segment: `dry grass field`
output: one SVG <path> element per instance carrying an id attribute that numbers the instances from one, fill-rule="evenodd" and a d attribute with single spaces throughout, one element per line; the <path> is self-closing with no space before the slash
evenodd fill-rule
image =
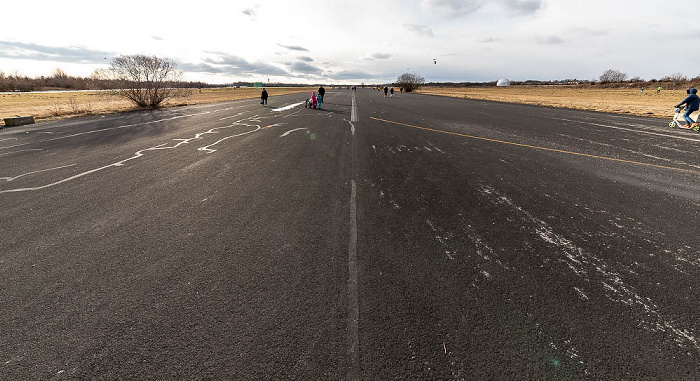
<path id="1" fill-rule="evenodd" d="M 685 90 L 662 90 L 658 95 L 655 89 L 646 89 L 642 95 L 639 88 L 623 89 L 588 87 L 562 86 L 510 86 L 506 87 L 473 87 L 469 88 L 425 87 L 421 88 L 417 93 L 453 97 L 538 105 L 614 113 L 667 118 L 672 118 L 674 106 L 685 98 L 686 94 Z"/>
<path id="2" fill-rule="evenodd" d="M 507 87 L 481 87 L 461 88 L 439 87 L 424 87 L 416 93 L 463 98 L 487 100 L 512 103 L 518 103 L 636 115 L 669 118 L 673 115 L 673 106 L 682 100 L 686 95 L 684 90 L 663 90 L 658 95 L 654 89 L 647 89 L 642 95 L 638 89 L 613 89 L 592 87 L 558 86 L 511 86 Z M 102 114 L 130 110 L 135 108 L 131 103 L 107 91 L 87 91 L 83 92 L 12 93 L 0 94 L 0 118 L 18 115 L 33 116 L 38 120 L 69 117 L 90 114 Z M 187 105 L 218 102 L 232 100 L 259 98 L 261 90 L 253 88 L 215 88 L 198 90 L 194 89 L 188 98 L 177 99 L 165 105 Z M 267 89 L 271 97 L 278 95 L 310 92 L 316 88 L 280 88 L 272 87 Z"/>
<path id="3" fill-rule="evenodd" d="M 124 111 L 135 109 L 132 103 L 107 91 L 81 91 L 79 92 L 48 92 L 6 93 L 0 94 L 0 118 L 16 116 L 33 116 L 38 120 L 43 120 L 51 118 L 62 118 L 90 114 L 100 114 Z M 193 90 L 190 96 L 186 98 L 175 99 L 164 106 L 201 104 L 233 100 L 259 98 L 261 90 L 253 88 L 215 88 L 209 89 Z M 267 89 L 270 97 L 293 93 L 309 93 L 317 88 L 281 88 L 271 87 Z"/>

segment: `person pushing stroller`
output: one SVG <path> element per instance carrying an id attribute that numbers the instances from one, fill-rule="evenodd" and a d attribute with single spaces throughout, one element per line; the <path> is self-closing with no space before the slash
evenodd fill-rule
<path id="1" fill-rule="evenodd" d="M 700 98 L 697 94 L 698 89 L 692 88 L 687 89 L 687 97 L 680 103 L 674 107 L 679 108 L 685 104 L 685 112 L 683 116 L 687 124 L 679 127 L 690 129 L 698 126 L 698 123 L 694 121 L 690 116 L 691 113 L 700 110 Z"/>

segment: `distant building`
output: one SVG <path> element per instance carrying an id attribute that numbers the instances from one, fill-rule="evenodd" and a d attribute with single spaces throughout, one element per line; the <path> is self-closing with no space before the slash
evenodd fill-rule
<path id="1" fill-rule="evenodd" d="M 497 86 L 510 86 L 510 81 L 507 79 L 504 78 L 499 80 L 498 81 L 496 85 Z"/>

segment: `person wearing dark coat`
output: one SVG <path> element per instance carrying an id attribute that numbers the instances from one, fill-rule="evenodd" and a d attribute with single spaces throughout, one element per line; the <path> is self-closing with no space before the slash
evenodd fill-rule
<path id="1" fill-rule="evenodd" d="M 318 98 L 317 96 L 318 104 L 318 109 L 321 109 L 321 107 L 325 94 L 325 88 L 324 90 L 323 86 L 320 86 L 318 90 Z"/>
<path id="2" fill-rule="evenodd" d="M 685 113 L 682 115 L 687 123 L 686 125 L 681 127 L 687 128 L 691 128 L 697 126 L 697 124 L 690 116 L 691 113 L 700 110 L 700 97 L 697 96 L 697 89 L 693 88 L 689 88 L 687 91 L 688 96 L 680 103 L 674 107 L 679 108 L 685 104 Z"/>
<path id="3" fill-rule="evenodd" d="M 268 101 L 268 93 L 264 87 L 261 94 L 261 104 L 266 105 L 267 105 Z"/>

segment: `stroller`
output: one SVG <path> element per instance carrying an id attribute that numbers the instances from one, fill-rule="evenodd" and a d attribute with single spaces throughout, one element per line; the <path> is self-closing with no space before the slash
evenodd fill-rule
<path id="1" fill-rule="evenodd" d="M 673 128 L 678 127 L 680 127 L 683 120 L 678 118 L 682 115 L 682 109 L 680 108 L 674 108 L 675 114 L 671 122 L 669 122 L 669 127 Z M 692 130 L 696 132 L 700 131 L 700 126 L 697 125 L 690 130 Z"/>

